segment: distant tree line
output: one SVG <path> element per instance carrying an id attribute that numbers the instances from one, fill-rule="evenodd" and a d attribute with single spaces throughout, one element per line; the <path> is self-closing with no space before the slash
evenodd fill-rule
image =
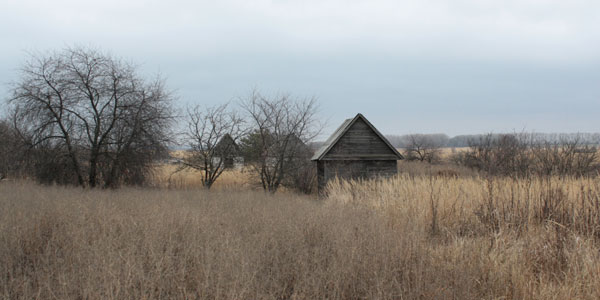
<path id="1" fill-rule="evenodd" d="M 386 137 L 396 148 L 407 148 L 411 143 L 411 136 L 418 135 L 429 141 L 429 142 L 444 148 L 455 148 L 470 147 L 473 141 L 489 136 L 496 139 L 511 133 L 493 133 L 485 134 L 459 135 L 452 137 L 439 133 L 441 134 L 418 134 L 396 135 L 387 135 Z M 571 139 L 577 139 L 581 144 L 590 145 L 600 145 L 600 133 L 527 133 L 539 140 L 543 140 L 548 142 L 555 143 Z"/>

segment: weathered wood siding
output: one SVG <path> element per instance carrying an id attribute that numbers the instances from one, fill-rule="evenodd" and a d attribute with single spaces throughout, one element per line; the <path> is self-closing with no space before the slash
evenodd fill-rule
<path id="1" fill-rule="evenodd" d="M 352 119 L 347 119 L 328 139 L 320 149 L 314 153 L 312 160 L 317 161 L 317 178 L 319 194 L 323 193 L 327 182 L 335 178 L 346 179 L 367 179 L 379 177 L 388 177 L 397 174 L 397 161 L 403 157 L 368 120 L 362 114 L 358 114 Z"/>
<path id="2" fill-rule="evenodd" d="M 358 119 L 338 141 L 323 158 L 323 160 L 397 160 L 397 157 L 387 144 L 381 140 L 378 136 L 362 119 Z"/>
<path id="3" fill-rule="evenodd" d="M 318 188 L 319 192 L 323 191 L 328 181 L 335 178 L 352 179 L 368 179 L 380 177 L 390 177 L 397 174 L 397 160 L 324 160 L 317 162 Z"/>

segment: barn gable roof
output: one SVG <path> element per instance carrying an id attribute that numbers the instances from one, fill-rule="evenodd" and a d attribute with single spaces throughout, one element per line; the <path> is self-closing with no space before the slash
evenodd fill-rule
<path id="1" fill-rule="evenodd" d="M 228 152 L 227 154 L 235 155 L 239 153 L 240 152 L 240 148 L 239 147 L 235 141 L 231 136 L 229 133 L 226 133 L 219 141 L 214 147 L 216 152 L 219 153 L 224 152 Z"/>
<path id="2" fill-rule="evenodd" d="M 317 150 L 311 160 L 320 160 L 324 158 L 329 152 L 348 131 L 358 120 L 362 120 L 375 134 L 379 139 L 387 145 L 392 152 L 391 159 L 396 159 L 400 160 L 404 158 L 379 131 L 361 114 L 359 112 L 355 117 L 350 119 L 346 119 L 334 132 L 325 142 L 323 146 L 318 150 Z"/>

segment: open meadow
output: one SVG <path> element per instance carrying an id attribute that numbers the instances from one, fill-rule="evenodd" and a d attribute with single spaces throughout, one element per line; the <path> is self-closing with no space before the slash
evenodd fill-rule
<path id="1" fill-rule="evenodd" d="M 27 181 L 0 182 L 0 298 L 12 299 L 322 299 L 599 299 L 600 292 L 600 178 L 557 177 L 520 180 L 505 178 L 486 178 L 473 174 L 457 176 L 424 171 L 420 174 L 402 174 L 387 180 L 361 182 L 330 182 L 327 197 L 301 196 L 286 192 L 273 195 L 247 187 L 206 191 L 192 186 L 172 188 L 124 188 L 116 190 L 93 190 L 73 187 L 43 186 Z M 228 174 L 231 181 L 239 180 L 239 174 Z"/>
<path id="2" fill-rule="evenodd" d="M 537 299 L 600 300 L 600 88 L 600 1 L 388 1 L 101 1 L 25 1 L 0 1 L 0 28 L 4 28 L 0 60 L 0 239 L 0 299 L 232 299 L 239 300 L 356 299 Z"/>

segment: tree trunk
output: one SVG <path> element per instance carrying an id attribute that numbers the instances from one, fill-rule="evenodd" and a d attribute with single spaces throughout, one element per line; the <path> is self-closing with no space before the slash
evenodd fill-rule
<path id="1" fill-rule="evenodd" d="M 89 176 L 88 183 L 89 181 L 89 186 L 93 188 L 96 186 L 97 180 L 97 156 L 96 154 L 92 154 L 92 156 L 90 159 L 90 165 Z"/>
<path id="2" fill-rule="evenodd" d="M 81 170 L 79 163 L 71 145 L 69 141 L 67 143 L 67 148 L 69 153 L 69 157 L 71 158 L 76 174 L 77 175 L 78 185 L 84 187 L 85 183 Z"/>

